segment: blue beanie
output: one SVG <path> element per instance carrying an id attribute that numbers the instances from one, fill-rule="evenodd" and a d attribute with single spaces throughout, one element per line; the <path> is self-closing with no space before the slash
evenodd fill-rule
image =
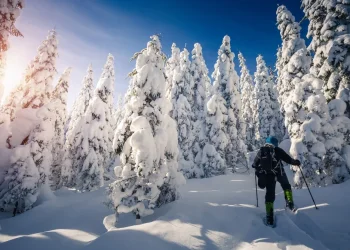
<path id="1" fill-rule="evenodd" d="M 276 137 L 272 136 L 269 137 L 265 139 L 267 140 L 265 141 L 266 143 L 274 145 L 276 148 L 278 145 L 278 139 Z"/>

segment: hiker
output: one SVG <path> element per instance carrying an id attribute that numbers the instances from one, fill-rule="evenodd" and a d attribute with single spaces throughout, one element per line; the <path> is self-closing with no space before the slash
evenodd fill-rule
<path id="1" fill-rule="evenodd" d="M 291 158 L 284 150 L 278 147 L 278 139 L 272 136 L 267 138 L 264 146 L 259 150 L 252 166 L 256 171 L 256 175 L 258 178 L 258 186 L 262 189 L 266 188 L 265 202 L 266 210 L 266 223 L 269 225 L 274 225 L 273 205 L 275 198 L 275 192 L 276 180 L 279 182 L 284 192 L 286 202 L 286 206 L 292 211 L 295 211 L 291 187 L 281 161 L 283 161 L 288 164 L 300 166 L 300 161 L 296 159 Z"/>

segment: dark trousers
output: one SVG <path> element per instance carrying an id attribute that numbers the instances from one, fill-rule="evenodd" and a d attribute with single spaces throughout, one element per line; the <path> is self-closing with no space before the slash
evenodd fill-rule
<path id="1" fill-rule="evenodd" d="M 276 174 L 278 175 L 270 174 L 266 175 L 266 189 L 265 202 L 272 202 L 272 204 L 275 200 L 275 194 L 276 180 L 279 182 L 283 190 L 291 190 L 291 186 L 288 180 L 286 173 L 283 170 L 281 175 L 281 173 Z"/>

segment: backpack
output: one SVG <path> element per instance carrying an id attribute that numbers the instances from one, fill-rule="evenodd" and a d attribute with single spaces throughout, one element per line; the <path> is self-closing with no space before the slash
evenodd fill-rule
<path id="1" fill-rule="evenodd" d="M 265 146 L 261 147 L 260 152 L 260 167 L 268 173 L 275 172 L 272 170 L 274 170 L 277 164 L 277 161 L 275 157 L 275 151 L 274 147 L 265 145 L 267 146 Z"/>

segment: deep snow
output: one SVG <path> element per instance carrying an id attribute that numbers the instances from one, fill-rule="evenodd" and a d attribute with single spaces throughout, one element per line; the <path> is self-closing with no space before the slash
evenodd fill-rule
<path id="1" fill-rule="evenodd" d="M 43 202 L 30 211 L 12 218 L 8 218 L 11 214 L 1 213 L 0 250 L 6 250 L 33 249 L 37 250 L 56 249 L 101 249 L 105 250 L 112 249 L 218 249 L 284 249 L 288 250 L 307 249 L 349 249 L 350 241 L 350 220 L 348 214 L 350 203 L 350 182 L 323 188 L 315 188 L 311 190 L 320 209 L 316 211 L 307 190 L 294 190 L 295 200 L 300 209 L 296 215 L 291 215 L 284 211 L 283 193 L 278 185 L 275 206 L 277 217 L 277 227 L 273 229 L 265 226 L 261 219 L 264 213 L 264 190 L 259 190 L 259 208 L 255 208 L 255 187 L 253 175 L 236 174 L 204 179 L 189 180 L 181 190 L 181 199 L 156 210 L 153 215 L 143 218 L 143 224 L 135 226 L 135 218 L 130 215 L 122 215 L 117 228 L 112 227 L 108 232 L 103 223 L 105 217 L 113 213 L 102 204 L 105 199 L 104 188 L 93 192 L 79 193 L 66 189 L 57 191 L 55 198 Z M 109 226 L 110 216 L 105 219 L 105 226 Z"/>

